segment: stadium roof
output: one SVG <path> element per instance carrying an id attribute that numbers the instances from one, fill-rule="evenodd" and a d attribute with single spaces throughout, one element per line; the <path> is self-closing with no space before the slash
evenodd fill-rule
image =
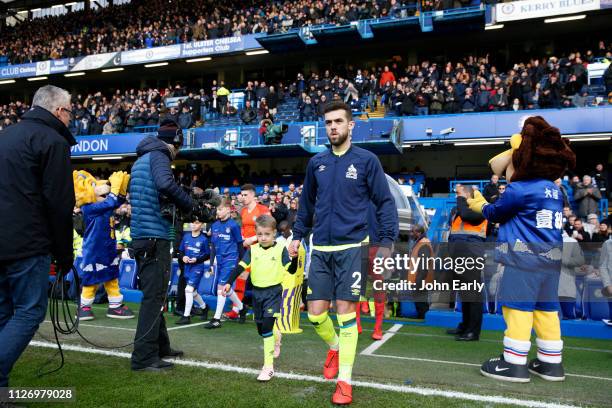
<path id="1" fill-rule="evenodd" d="M 9 10 L 15 10 L 17 11 L 26 9 L 39 8 L 43 8 L 50 7 L 57 4 L 63 4 L 71 2 L 71 0 L 0 0 L 0 12 L 5 12 Z"/>

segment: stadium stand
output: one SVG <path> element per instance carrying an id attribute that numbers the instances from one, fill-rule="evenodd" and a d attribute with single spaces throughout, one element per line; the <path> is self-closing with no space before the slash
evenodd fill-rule
<path id="1" fill-rule="evenodd" d="M 308 1 L 256 1 L 247 3 L 234 0 L 221 3 L 201 0 L 182 0 L 171 3 L 159 0 L 153 1 L 139 0 L 120 5 L 79 11 L 31 20 L 18 24 L 2 35 L 6 42 L 0 48 L 0 61 L 13 64 L 41 61 L 47 59 L 68 58 L 108 52 L 137 49 L 248 34 L 285 32 L 294 28 L 323 24 L 347 24 L 354 21 L 398 14 L 405 17 L 407 8 L 413 16 L 417 9 L 417 1 L 346 1 L 312 3 Z M 463 4 L 437 0 L 418 2 L 424 11 L 452 8 Z M 197 13 L 184 13 L 184 10 L 197 10 Z"/>
<path id="2" fill-rule="evenodd" d="M 191 89 L 179 83 L 162 89 L 117 89 L 111 93 L 99 91 L 76 95 L 73 104 L 74 119 L 71 130 L 76 135 L 125 133 L 154 130 L 161 119 L 172 118 L 184 128 L 204 126 L 235 126 L 245 124 L 259 124 L 266 118 L 274 122 L 288 123 L 320 120 L 324 103 L 338 98 L 350 104 L 357 115 L 364 119 L 384 116 L 391 117 L 418 115 L 513 111 L 549 108 L 593 107 L 607 105 L 612 97 L 606 97 L 607 88 L 600 84 L 589 84 L 587 67 L 589 63 L 597 58 L 612 60 L 612 43 L 599 42 L 597 54 L 589 49 L 583 52 L 569 52 L 559 58 L 552 56 L 514 62 L 505 68 L 497 66 L 487 57 L 466 56 L 459 62 L 426 60 L 417 64 L 402 66 L 396 63 L 362 68 L 345 67 L 339 72 L 311 72 L 309 76 L 299 73 L 295 80 L 276 81 L 270 86 L 264 81 L 249 81 L 244 88 L 235 89 L 231 95 L 223 81 L 213 81 L 207 88 Z M 0 114 L 0 129 L 11 125 L 29 108 L 24 101 L 14 101 L 3 105 Z M 250 101 L 256 116 L 249 123 L 242 119 L 245 101 Z M 604 73 L 612 78 L 612 69 Z"/>

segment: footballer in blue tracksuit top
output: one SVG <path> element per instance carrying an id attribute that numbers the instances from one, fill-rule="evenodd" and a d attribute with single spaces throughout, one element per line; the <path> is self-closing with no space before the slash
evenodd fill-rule
<path id="1" fill-rule="evenodd" d="M 296 222 L 293 229 L 294 234 L 290 249 L 290 255 L 295 257 L 301 241 L 311 228 L 313 232 L 313 247 L 307 292 L 309 318 L 318 334 L 330 347 L 324 367 L 324 376 L 329 379 L 338 376 L 336 391 L 331 398 L 334 404 L 349 404 L 352 400 L 351 375 L 357 342 L 356 309 L 362 290 L 362 278 L 367 269 L 362 268 L 362 245 L 368 242 L 368 211 L 372 202 L 376 208 L 378 239 L 381 245 L 390 247 L 396 238 L 398 229 L 397 209 L 380 162 L 374 154 L 351 144 L 351 132 L 355 124 L 349 106 L 339 101 L 333 101 L 325 106 L 324 115 L 326 130 L 331 148 L 311 158 L 308 164 Z M 331 299 L 335 300 L 340 333 L 339 338 L 327 313 Z"/>

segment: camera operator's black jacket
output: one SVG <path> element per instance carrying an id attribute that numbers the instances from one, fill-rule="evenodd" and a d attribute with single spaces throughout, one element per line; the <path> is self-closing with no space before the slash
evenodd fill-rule
<path id="1" fill-rule="evenodd" d="M 72 264 L 73 254 L 73 227 L 72 216 L 75 200 L 70 159 L 70 146 L 75 145 L 76 141 L 65 125 L 48 111 L 38 106 L 24 114 L 20 122 L 0 132 L 0 261 L 20 259 L 52 253 L 61 266 L 65 267 Z"/>
<path id="2" fill-rule="evenodd" d="M 170 232 L 171 222 L 164 218 L 161 213 L 161 200 L 162 196 L 175 204 L 182 210 L 188 212 L 192 207 L 192 199 L 174 180 L 171 168 L 171 155 L 167 145 L 162 141 L 154 137 L 150 136 L 143 139 L 136 148 L 138 157 L 132 168 L 129 192 L 132 209 L 131 226 L 131 235 L 133 239 L 139 239 L 154 238 L 170 240 L 171 236 Z"/>

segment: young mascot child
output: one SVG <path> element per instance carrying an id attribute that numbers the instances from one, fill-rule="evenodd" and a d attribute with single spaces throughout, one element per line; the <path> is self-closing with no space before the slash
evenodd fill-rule
<path id="1" fill-rule="evenodd" d="M 205 270 L 204 262 L 210 258 L 209 240 L 206 235 L 202 233 L 202 222 L 194 215 L 191 224 L 191 232 L 185 233 L 178 250 L 179 255 L 182 259 L 185 265 L 184 269 L 186 285 L 185 290 L 185 306 L 183 316 L 175 323 L 180 325 L 191 324 L 191 313 L 194 301 L 195 301 L 202 312 L 201 319 L 206 321 L 207 317 L 207 306 L 197 290 L 199 286 L 202 276 Z"/>
<path id="2" fill-rule="evenodd" d="M 240 228 L 236 222 L 230 217 L 231 211 L 231 200 L 227 198 L 223 198 L 216 212 L 218 220 L 213 223 L 211 227 L 211 243 L 212 249 L 211 260 L 216 258 L 216 265 L 218 277 L 217 286 L 217 304 L 214 317 L 204 328 L 211 329 L 221 328 L 221 317 L 227 296 L 229 296 L 234 305 L 239 308 L 239 322 L 244 323 L 247 310 L 233 289 L 226 294 L 224 292 L 224 288 L 232 272 L 236 267 L 240 258 L 244 252 L 243 241 Z"/>
<path id="3" fill-rule="evenodd" d="M 116 247 L 116 241 L 114 233 L 113 211 L 124 202 L 130 176 L 124 172 L 114 172 L 108 180 L 97 180 L 90 174 L 85 171 L 73 171 L 73 180 L 75 188 L 76 204 L 83 212 L 84 230 L 82 245 L 82 262 L 78 270 L 82 286 L 80 306 L 78 310 L 78 316 L 80 320 L 94 320 L 94 315 L 91 308 L 99 284 L 104 284 L 109 303 L 106 316 L 110 318 L 121 319 L 129 319 L 134 318 L 133 312 L 126 306 L 122 304 L 123 297 L 119 289 L 119 263 L 120 259 Z"/>
<path id="4" fill-rule="evenodd" d="M 250 276 L 253 286 L 253 310 L 258 331 L 264 342 L 264 365 L 257 379 L 259 381 L 269 381 L 274 375 L 273 365 L 275 340 L 274 335 L 274 326 L 276 317 L 280 314 L 280 307 L 282 300 L 282 284 L 284 272 L 296 273 L 298 257 L 291 260 L 287 248 L 276 243 L 276 222 L 271 215 L 261 215 L 256 220 L 256 231 L 258 242 L 248 249 L 237 267 L 233 271 L 223 290 L 226 295 L 230 293 L 231 285 L 242 272 L 250 266 L 251 270 Z"/>

